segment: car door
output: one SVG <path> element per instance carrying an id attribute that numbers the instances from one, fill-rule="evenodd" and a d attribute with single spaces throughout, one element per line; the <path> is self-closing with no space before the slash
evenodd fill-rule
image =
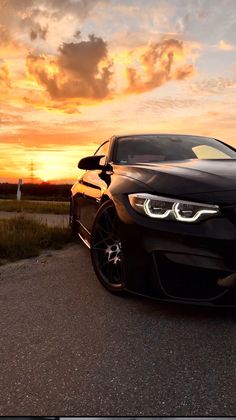
<path id="1" fill-rule="evenodd" d="M 79 181 L 83 192 L 83 196 L 80 200 L 79 210 L 80 212 L 80 222 L 85 229 L 90 233 L 92 229 L 93 224 L 100 202 L 102 196 L 104 192 L 107 188 L 107 183 L 100 177 L 101 171 L 100 169 L 98 170 L 87 170 Z M 107 141 L 101 145 L 96 152 L 95 155 L 105 155 L 104 162 L 108 154 L 109 145 L 109 141 Z"/>

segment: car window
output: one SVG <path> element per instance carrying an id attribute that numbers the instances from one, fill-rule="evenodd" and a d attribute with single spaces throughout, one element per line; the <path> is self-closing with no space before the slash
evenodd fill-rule
<path id="1" fill-rule="evenodd" d="M 115 161 L 122 164 L 149 163 L 168 161 L 178 161 L 190 159 L 236 159 L 236 152 L 231 148 L 217 140 L 210 138 L 195 136 L 167 135 L 151 135 L 143 136 L 138 136 L 124 137 L 117 139 L 116 153 L 116 157 Z"/>
<path id="2" fill-rule="evenodd" d="M 101 145 L 97 150 L 95 153 L 96 156 L 103 155 L 107 156 L 109 148 L 109 141 L 107 141 Z"/>
<path id="3" fill-rule="evenodd" d="M 228 157 L 228 155 L 222 151 L 211 146 L 205 145 L 200 145 L 192 148 L 193 151 L 199 160 L 200 159 L 227 159 Z"/>

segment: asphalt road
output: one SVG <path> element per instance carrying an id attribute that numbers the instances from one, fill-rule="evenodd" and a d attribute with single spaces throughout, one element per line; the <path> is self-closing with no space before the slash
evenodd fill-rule
<path id="1" fill-rule="evenodd" d="M 109 293 L 100 285 L 92 271 L 88 250 L 81 245 L 74 244 L 63 250 L 46 253 L 39 258 L 13 263 L 0 267 L 0 415 L 95 416 L 160 416 L 164 415 L 179 416 L 227 416 L 236 414 L 235 390 L 236 386 L 236 316 L 234 312 L 166 304 L 138 297 L 116 297 Z"/>

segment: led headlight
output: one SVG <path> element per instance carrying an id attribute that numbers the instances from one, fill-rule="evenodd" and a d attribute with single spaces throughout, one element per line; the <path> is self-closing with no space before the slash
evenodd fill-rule
<path id="1" fill-rule="evenodd" d="M 192 223 L 197 221 L 202 220 L 210 216 L 215 216 L 220 214 L 220 208 L 216 205 L 211 205 L 199 203 L 191 202 L 174 199 L 142 193 L 135 194 L 129 194 L 129 200 L 132 207 L 141 214 L 145 214 L 153 218 L 171 220 L 177 220 L 183 222 L 188 222 Z"/>

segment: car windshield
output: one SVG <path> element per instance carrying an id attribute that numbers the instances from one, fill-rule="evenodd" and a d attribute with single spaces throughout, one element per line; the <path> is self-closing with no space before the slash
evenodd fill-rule
<path id="1" fill-rule="evenodd" d="M 236 152 L 226 145 L 212 138 L 209 138 L 197 136 L 165 135 L 148 135 L 146 136 L 136 136 L 122 137 L 117 139 L 116 157 L 115 162 L 123 164 L 148 163 L 153 163 L 167 161 L 177 161 L 189 159 L 236 159 Z"/>

